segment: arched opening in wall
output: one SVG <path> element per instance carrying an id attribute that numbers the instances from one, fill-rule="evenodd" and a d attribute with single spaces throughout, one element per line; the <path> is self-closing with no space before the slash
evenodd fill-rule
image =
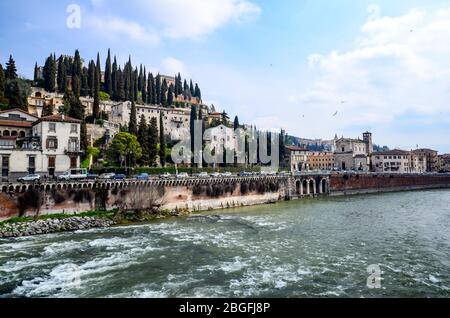
<path id="1" fill-rule="evenodd" d="M 303 182 L 303 194 L 308 194 L 308 182 L 309 181 L 305 180 Z"/>
<path id="2" fill-rule="evenodd" d="M 16 131 L 12 131 L 11 134 L 11 136 L 17 136 L 18 134 L 18 132 Z"/>
<path id="3" fill-rule="evenodd" d="M 26 133 L 24 131 L 20 131 L 19 136 L 21 138 L 25 138 L 26 137 Z"/>
<path id="4" fill-rule="evenodd" d="M 321 190 L 322 193 L 326 193 L 328 192 L 327 187 L 327 181 L 326 179 L 322 179 L 321 184 L 322 189 Z"/>
<path id="5" fill-rule="evenodd" d="M 10 136 L 10 132 L 8 130 L 4 130 L 3 132 L 3 136 Z"/>
<path id="6" fill-rule="evenodd" d="M 345 162 L 342 162 L 342 170 L 346 170 L 346 166 Z"/>
<path id="7" fill-rule="evenodd" d="M 314 194 L 315 192 L 314 190 L 315 184 L 313 180 L 310 180 L 309 183 L 309 194 Z"/>
<path id="8" fill-rule="evenodd" d="M 298 180 L 296 182 L 296 194 L 299 195 L 301 194 L 301 182 L 302 181 Z"/>

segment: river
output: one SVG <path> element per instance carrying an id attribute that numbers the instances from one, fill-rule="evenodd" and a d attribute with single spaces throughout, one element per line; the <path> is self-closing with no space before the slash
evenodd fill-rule
<path id="1" fill-rule="evenodd" d="M 187 218 L 163 220 L 143 225 L 92 230 L 5 240 L 0 240 L 0 297 L 450 297 L 450 190 L 433 190 L 360 196 L 314 199 L 204 213 Z M 368 288 L 368 267 L 373 264 L 380 267 L 380 288 Z"/>

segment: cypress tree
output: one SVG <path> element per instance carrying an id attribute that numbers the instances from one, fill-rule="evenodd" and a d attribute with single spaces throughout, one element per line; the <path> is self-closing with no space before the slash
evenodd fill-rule
<path id="1" fill-rule="evenodd" d="M 130 116 L 129 126 L 128 127 L 128 131 L 130 134 L 137 135 L 137 115 L 136 106 L 134 101 L 132 101 Z"/>
<path id="2" fill-rule="evenodd" d="M 86 158 L 87 154 L 87 150 L 89 146 L 87 135 L 87 127 L 85 119 L 83 118 L 80 129 L 80 147 L 83 152 L 83 158 Z"/>
<path id="3" fill-rule="evenodd" d="M 73 63 L 72 76 L 78 76 L 79 78 L 81 77 L 82 69 L 82 64 L 80 54 L 78 50 L 76 50 L 75 53 Z"/>
<path id="4" fill-rule="evenodd" d="M 138 78 L 138 91 L 142 91 L 143 81 L 143 67 L 141 63 L 140 66 Z"/>
<path id="5" fill-rule="evenodd" d="M 99 118 L 100 108 L 100 100 L 99 96 L 100 86 L 100 81 L 98 69 L 99 69 L 99 65 L 97 65 L 96 69 L 95 67 L 94 78 L 94 87 L 93 96 L 94 100 L 93 105 L 93 114 L 92 114 L 94 119 L 98 119 Z"/>
<path id="6" fill-rule="evenodd" d="M 53 55 L 50 55 L 47 59 L 45 63 L 43 72 L 44 74 L 44 87 L 47 91 L 51 92 L 55 92 L 56 80 L 56 68 L 55 61 Z"/>
<path id="7" fill-rule="evenodd" d="M 65 86 L 67 81 L 67 75 L 64 60 L 62 54 L 58 60 L 57 77 L 57 89 L 58 93 L 64 93 L 66 88 Z"/>
<path id="8" fill-rule="evenodd" d="M 149 158 L 149 162 L 151 166 L 155 166 L 157 157 L 158 153 L 157 150 L 158 138 L 158 134 L 157 119 L 154 117 L 152 117 L 148 131 L 148 138 Z"/>
<path id="9" fill-rule="evenodd" d="M 183 85 L 180 73 L 178 73 L 177 81 L 178 83 L 178 87 L 177 96 L 183 93 L 183 88 L 182 84 Z"/>
<path id="10" fill-rule="evenodd" d="M 93 60 L 92 59 L 89 63 L 88 72 L 88 76 L 89 92 L 89 96 L 92 97 L 94 96 L 95 86 L 95 77 L 96 69 L 95 64 Z"/>
<path id="11" fill-rule="evenodd" d="M 174 87 L 172 83 L 169 87 L 167 95 L 167 104 L 168 106 L 172 106 L 174 101 Z"/>
<path id="12" fill-rule="evenodd" d="M 233 128 L 234 128 L 234 130 L 238 129 L 240 126 L 238 116 L 235 116 Z"/>
<path id="13" fill-rule="evenodd" d="M 197 97 L 201 102 L 202 97 L 201 96 L 201 91 L 198 85 L 199 84 L 195 84 L 194 95 L 194 97 Z"/>
<path id="14" fill-rule="evenodd" d="M 191 96 L 194 96 L 195 91 L 194 90 L 194 86 L 192 80 L 192 79 L 190 80 L 190 84 L 189 88 Z"/>
<path id="15" fill-rule="evenodd" d="M 123 71 L 122 71 L 120 66 L 119 65 L 119 69 L 117 72 L 117 100 L 120 101 L 124 101 L 125 99 L 125 95 L 124 80 L 124 76 Z"/>
<path id="16" fill-rule="evenodd" d="M 6 64 L 6 69 L 5 76 L 7 80 L 13 80 L 17 78 L 18 77 L 17 73 L 17 69 L 15 64 L 15 60 L 13 59 L 12 55 L 10 55 L 9 60 Z"/>
<path id="17" fill-rule="evenodd" d="M 164 111 L 160 111 L 160 124 L 159 128 L 160 128 L 159 134 L 159 138 L 160 146 L 159 151 L 160 163 L 162 167 L 165 167 L 166 161 L 166 155 L 165 157 L 166 149 L 166 144 L 164 131 L 163 112 Z"/>
<path id="18" fill-rule="evenodd" d="M 97 55 L 96 69 L 98 77 L 98 80 L 101 85 L 101 83 L 102 76 L 101 71 L 100 56 L 99 51 Z"/>
<path id="19" fill-rule="evenodd" d="M 35 85 L 39 80 L 39 71 L 38 66 L 36 61 L 34 69 L 34 78 L 33 80 Z"/>
<path id="20" fill-rule="evenodd" d="M 8 103 L 8 102 L 5 97 L 6 78 L 3 69 L 2 65 L 0 63 L 0 104 L 5 105 Z"/>
<path id="21" fill-rule="evenodd" d="M 77 76 L 79 75 L 74 75 L 72 79 L 72 90 L 77 99 L 78 98 L 80 97 L 81 86 L 81 82 L 79 77 Z"/>
<path id="22" fill-rule="evenodd" d="M 149 147 L 148 143 L 149 133 L 148 128 L 145 117 L 142 113 L 140 120 L 137 137 L 142 149 L 142 157 L 140 158 L 140 162 L 143 166 L 144 165 L 148 164 L 149 160 Z"/>
<path id="23" fill-rule="evenodd" d="M 167 82 L 165 78 L 161 87 L 161 105 L 166 106 L 167 106 L 167 93 L 168 91 Z"/>
<path id="24" fill-rule="evenodd" d="M 186 80 L 184 80 L 183 91 L 184 95 L 188 90 L 189 92 L 189 87 Z"/>
<path id="25" fill-rule="evenodd" d="M 176 98 L 177 96 L 178 98 L 178 77 L 179 76 L 175 75 L 175 82 L 173 94 L 174 92 Z"/>
<path id="26" fill-rule="evenodd" d="M 195 146 L 194 148 L 195 132 L 195 122 L 197 119 L 197 108 L 194 104 L 194 106 L 192 106 L 190 114 L 190 128 L 191 146 L 191 153 L 193 156 L 195 148 Z"/>
<path id="27" fill-rule="evenodd" d="M 155 83 L 155 104 L 161 105 L 161 78 L 159 74 L 156 76 Z"/>
<path id="28" fill-rule="evenodd" d="M 114 61 L 112 67 L 112 72 L 111 76 L 112 82 L 112 98 L 114 101 L 118 101 L 119 100 L 118 95 L 118 76 L 117 71 L 118 73 L 118 67 L 116 57 L 114 57 Z"/>
<path id="29" fill-rule="evenodd" d="M 104 79 L 105 85 L 105 92 L 111 96 L 113 96 L 113 86 L 112 73 L 111 60 L 110 49 L 108 49 L 108 54 L 105 67 L 105 81 Z"/>
<path id="30" fill-rule="evenodd" d="M 81 83 L 81 93 L 80 91 L 81 96 L 88 96 L 89 94 L 88 74 L 88 69 L 85 67 L 84 67 L 82 72 Z"/>
<path id="31" fill-rule="evenodd" d="M 144 69 L 142 79 L 142 85 L 141 90 L 142 102 L 145 104 L 147 104 L 147 80 L 146 73 L 146 69 L 144 66 Z"/>
<path id="32" fill-rule="evenodd" d="M 155 83 L 154 78 L 152 73 L 150 73 L 149 76 L 148 80 L 147 97 L 147 102 L 150 104 L 155 104 Z"/>
<path id="33" fill-rule="evenodd" d="M 138 71 L 136 66 L 134 73 L 133 71 L 133 82 L 132 89 L 134 101 L 137 101 L 138 97 L 138 91 L 139 93 L 138 86 Z"/>

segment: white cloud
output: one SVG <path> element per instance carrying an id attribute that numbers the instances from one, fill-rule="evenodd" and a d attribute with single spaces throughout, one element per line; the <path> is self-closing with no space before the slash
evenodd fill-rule
<path id="1" fill-rule="evenodd" d="M 91 0 L 91 4 L 98 14 L 96 19 L 107 24 L 107 20 L 102 15 L 105 11 L 109 11 L 116 7 L 124 16 L 133 16 L 133 20 L 123 18 L 115 18 L 115 23 L 119 22 L 124 25 L 126 30 L 132 30 L 131 34 L 139 34 L 132 39 L 138 39 L 145 35 L 146 37 L 155 35 L 147 30 L 156 30 L 159 37 L 200 39 L 212 33 L 225 25 L 232 23 L 245 23 L 252 20 L 260 14 L 261 10 L 259 6 L 248 0 L 129 0 L 125 4 L 119 1 Z M 97 22 L 94 26 L 101 30 L 116 31 L 121 34 L 120 28 L 112 28 Z"/>
<path id="2" fill-rule="evenodd" d="M 308 65 L 315 78 L 306 88 L 298 92 L 292 92 L 288 99 L 292 103 L 302 104 L 308 116 L 320 114 L 324 116 L 339 111 L 337 118 L 327 120 L 330 124 L 323 127 L 330 136 L 337 132 L 368 128 L 380 128 L 380 135 L 395 134 L 397 122 L 413 113 L 425 116 L 431 116 L 441 113 L 450 115 L 450 58 L 450 10 L 440 10 L 432 13 L 415 9 L 399 17 L 373 16 L 360 28 L 361 34 L 355 40 L 354 48 L 345 52 L 333 51 L 326 54 L 311 54 L 308 59 Z M 424 131 L 418 127 L 410 127 L 411 134 L 408 140 L 403 140 L 405 145 Z M 315 132 L 317 124 L 310 123 L 311 129 Z"/>
<path id="3" fill-rule="evenodd" d="M 163 60 L 161 64 L 163 73 L 169 75 L 174 75 L 179 73 L 183 74 L 184 77 L 188 77 L 189 75 L 184 64 L 184 63 L 177 59 L 172 57 L 168 57 L 164 59 Z"/>
<path id="4" fill-rule="evenodd" d="M 146 44 L 154 45 L 159 43 L 160 39 L 156 32 L 153 30 L 144 28 L 143 26 L 138 23 L 112 16 L 103 17 L 99 16 L 88 16 L 86 23 L 88 27 L 93 29 L 103 36 L 116 39 L 129 39 Z"/>

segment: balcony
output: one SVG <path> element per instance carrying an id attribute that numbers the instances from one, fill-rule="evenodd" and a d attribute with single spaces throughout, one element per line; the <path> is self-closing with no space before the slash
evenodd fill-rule
<path id="1" fill-rule="evenodd" d="M 67 155 L 82 155 L 84 153 L 80 148 L 79 146 L 70 146 L 66 148 L 65 147 L 64 153 Z"/>
<path id="2" fill-rule="evenodd" d="M 22 138 L 15 136 L 10 137 L 8 136 L 2 136 L 4 137 L 0 137 L 0 149 L 7 150 L 34 150 L 38 151 L 41 150 L 41 142 L 40 137 L 26 137 Z"/>

